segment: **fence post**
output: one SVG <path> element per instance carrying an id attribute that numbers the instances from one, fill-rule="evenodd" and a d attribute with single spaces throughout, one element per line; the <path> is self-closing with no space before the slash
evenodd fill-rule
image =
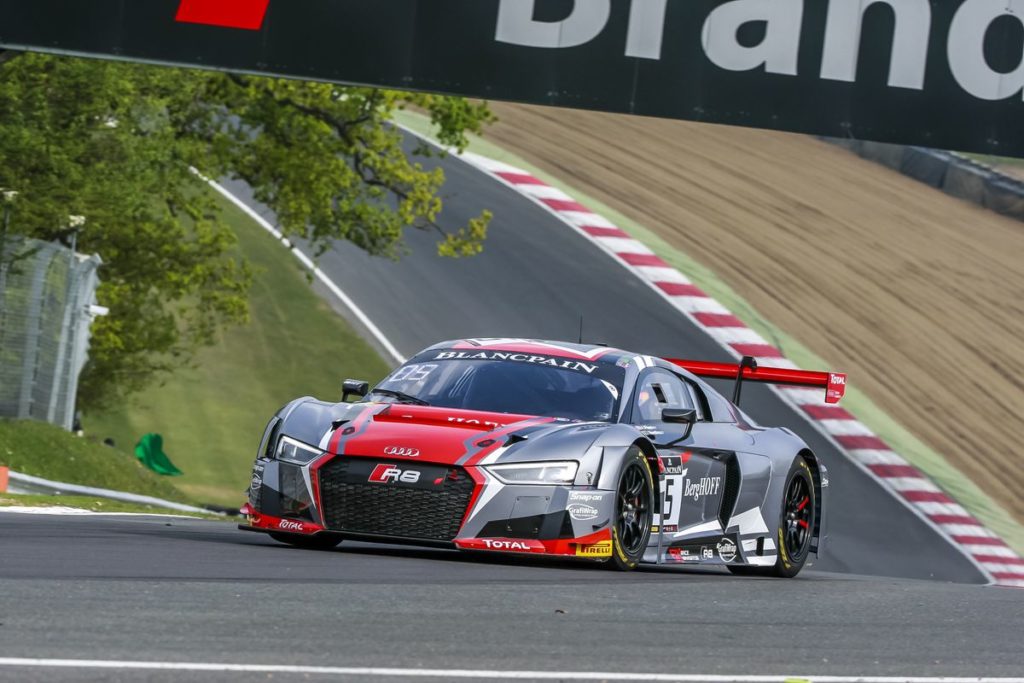
<path id="1" fill-rule="evenodd" d="M 97 271 L 102 262 L 98 255 L 80 263 L 77 276 L 78 286 L 74 294 L 74 314 L 69 341 L 70 352 L 67 367 L 67 384 L 63 420 L 66 429 L 71 430 L 74 417 L 79 377 L 86 360 L 91 323 L 93 318 L 90 308 L 98 283 Z"/>
<path id="2" fill-rule="evenodd" d="M 3 204 L 3 217 L 0 223 L 0 339 L 2 339 L 5 314 L 5 298 L 8 268 L 6 255 L 9 239 L 9 228 L 11 213 L 11 203 L 17 198 L 17 192 L 0 188 L 0 200 Z"/>
<path id="3" fill-rule="evenodd" d="M 69 252 L 68 280 L 64 300 L 64 307 L 56 361 L 55 363 L 46 419 L 50 424 L 55 423 L 57 407 L 61 389 L 63 384 L 65 390 L 69 388 L 67 380 L 70 374 L 67 369 L 68 348 L 72 342 L 71 332 L 73 312 L 77 310 L 78 302 L 77 280 L 78 271 L 75 252 Z"/>

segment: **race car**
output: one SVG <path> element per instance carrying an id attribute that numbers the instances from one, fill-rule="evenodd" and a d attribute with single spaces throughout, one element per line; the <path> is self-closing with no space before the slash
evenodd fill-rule
<path id="1" fill-rule="evenodd" d="M 616 570 L 631 570 L 641 563 L 725 566 L 734 573 L 793 577 L 824 548 L 829 480 L 826 467 L 801 438 L 788 429 L 759 426 L 738 407 L 742 385 L 750 381 L 824 388 L 824 401 L 836 403 L 845 391 L 845 375 L 759 367 L 752 357 L 736 364 L 664 359 L 596 345 L 517 339 L 465 339 L 433 345 L 399 367 L 372 390 L 366 382 L 345 380 L 341 403 L 299 397 L 280 410 L 265 427 L 252 474 L 242 529 L 269 533 L 273 539 L 301 548 L 328 549 L 345 539 L 434 546 L 469 551 L 539 555 L 602 563 Z M 733 401 L 720 394 L 704 378 L 734 378 Z"/>

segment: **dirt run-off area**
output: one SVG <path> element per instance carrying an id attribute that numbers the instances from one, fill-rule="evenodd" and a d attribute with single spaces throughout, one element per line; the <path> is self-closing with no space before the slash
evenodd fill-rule
<path id="1" fill-rule="evenodd" d="M 947 459 L 1024 523 L 1024 302 L 1024 225 L 947 195 L 823 141 L 791 134 L 521 105 L 494 104 L 500 122 L 488 129 L 487 138 L 661 235 L 669 243 L 710 268 L 767 319 L 841 371 L 889 415 Z"/>

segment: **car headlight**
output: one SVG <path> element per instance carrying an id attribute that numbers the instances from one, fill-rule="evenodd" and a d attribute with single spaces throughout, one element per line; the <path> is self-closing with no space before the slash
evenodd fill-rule
<path id="1" fill-rule="evenodd" d="M 552 461 L 550 462 L 521 463 L 486 466 L 487 470 L 505 484 L 571 485 L 575 479 L 579 463 L 575 461 Z"/>
<path id="2" fill-rule="evenodd" d="M 323 451 L 286 436 L 282 436 L 279 440 L 276 453 L 277 460 L 304 465 L 321 455 Z"/>

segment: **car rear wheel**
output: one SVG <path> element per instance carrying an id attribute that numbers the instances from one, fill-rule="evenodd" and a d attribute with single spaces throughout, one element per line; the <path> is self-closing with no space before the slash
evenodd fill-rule
<path id="1" fill-rule="evenodd" d="M 277 533 L 271 532 L 269 534 L 271 538 L 279 542 L 298 548 L 314 550 L 328 550 L 333 548 L 340 544 L 341 540 L 335 537 L 324 534 L 309 536 L 294 534 Z"/>
<path id="2" fill-rule="evenodd" d="M 730 572 L 740 575 L 771 576 L 786 578 L 795 577 L 802 569 L 808 558 L 816 521 L 816 500 L 812 473 L 806 460 L 801 456 L 796 458 L 790 469 L 785 486 L 776 542 L 778 554 L 775 564 L 769 567 L 756 567 L 744 565 L 728 566 Z"/>
<path id="3" fill-rule="evenodd" d="M 654 498 L 652 473 L 646 458 L 641 450 L 634 446 L 627 453 L 624 466 L 620 474 L 616 494 L 615 507 L 611 530 L 612 534 L 612 555 L 605 564 L 610 569 L 625 571 L 632 570 L 638 565 L 648 544 L 653 516 L 653 504 Z"/>

